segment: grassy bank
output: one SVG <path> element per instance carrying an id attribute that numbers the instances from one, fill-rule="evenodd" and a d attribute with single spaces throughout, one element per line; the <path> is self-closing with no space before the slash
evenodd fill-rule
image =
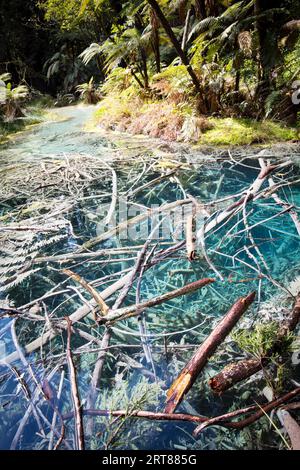
<path id="1" fill-rule="evenodd" d="M 0 144 L 5 142 L 9 140 L 11 136 L 15 135 L 16 133 L 21 132 L 33 125 L 38 124 L 42 122 L 51 118 L 52 114 L 46 109 L 54 103 L 48 96 L 45 96 L 33 101 L 31 101 L 30 105 L 26 106 L 25 116 L 21 118 L 16 119 L 10 122 L 6 122 L 0 118 Z"/>
<path id="2" fill-rule="evenodd" d="M 115 130 L 136 135 L 141 134 L 162 139 L 168 141 L 176 141 L 189 142 L 195 144 L 224 145 L 240 145 L 265 144 L 279 142 L 294 141 L 300 139 L 300 127 L 289 127 L 283 123 L 269 120 L 260 121 L 244 118 L 224 118 L 199 116 L 191 105 L 187 103 L 175 103 L 170 101 L 145 99 L 135 96 L 131 97 L 121 94 L 111 94 L 105 97 L 97 108 L 94 118 L 94 124 L 108 130 Z"/>

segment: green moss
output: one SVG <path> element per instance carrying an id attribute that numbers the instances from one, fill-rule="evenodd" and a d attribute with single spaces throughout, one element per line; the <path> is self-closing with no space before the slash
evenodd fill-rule
<path id="1" fill-rule="evenodd" d="M 215 118 L 197 117 L 192 104 L 187 101 L 178 103 L 166 100 L 158 100 L 137 96 L 133 97 L 128 95 L 126 90 L 119 93 L 108 94 L 101 102 L 94 116 L 94 124 L 99 125 L 107 129 L 115 129 L 125 130 L 131 133 L 144 133 L 151 136 L 165 138 L 164 126 L 165 120 L 171 125 L 173 120 L 176 127 L 176 139 L 188 141 L 202 145 L 226 146 L 264 144 L 296 140 L 300 139 L 300 129 L 288 127 L 282 123 L 269 120 L 259 122 L 254 120 L 242 118 Z M 180 119 L 184 124 L 184 128 L 178 129 Z M 138 125 L 143 121 L 143 130 Z M 173 132 L 168 134 L 173 139 Z M 189 139 L 190 135 L 198 137 Z M 162 133 L 158 132 L 161 127 Z"/>
<path id="2" fill-rule="evenodd" d="M 276 123 L 268 120 L 261 122 L 248 119 L 226 118 L 227 119 L 215 118 L 210 118 L 209 121 L 214 125 L 213 129 L 209 130 L 202 135 L 198 144 L 223 145 L 239 145 L 262 144 L 266 144 L 272 142 L 286 141 L 299 139 L 300 135 L 299 129 L 286 127 L 283 123 Z"/>
<path id="3" fill-rule="evenodd" d="M 257 324 L 253 330 L 239 330 L 232 335 L 235 342 L 236 342 L 240 349 L 259 359 L 267 357 L 270 359 L 276 359 L 276 356 L 279 355 L 279 346 L 277 347 L 277 351 L 273 351 L 274 346 L 278 343 L 279 324 L 275 322 L 271 322 L 266 324 Z M 295 338 L 292 333 L 289 333 L 280 338 L 280 355 L 285 354 L 291 351 L 291 346 Z M 269 358 L 270 351 L 272 351 L 272 356 Z"/>

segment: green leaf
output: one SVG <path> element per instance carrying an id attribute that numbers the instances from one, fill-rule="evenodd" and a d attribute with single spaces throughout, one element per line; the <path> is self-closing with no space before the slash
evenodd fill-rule
<path id="1" fill-rule="evenodd" d="M 80 6 L 79 16 L 81 16 L 85 11 L 90 2 L 90 0 L 82 0 L 81 7 Z"/>

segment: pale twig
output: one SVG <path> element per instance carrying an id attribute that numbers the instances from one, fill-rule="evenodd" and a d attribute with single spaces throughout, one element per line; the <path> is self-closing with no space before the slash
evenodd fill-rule
<path id="1" fill-rule="evenodd" d="M 67 332 L 68 332 L 66 353 L 67 355 L 67 360 L 69 371 L 69 375 L 71 386 L 71 393 L 74 411 L 75 417 L 75 433 L 76 449 L 80 450 L 84 450 L 85 446 L 84 439 L 83 423 L 82 414 L 81 403 L 77 384 L 76 371 L 72 357 L 71 342 L 71 332 L 72 324 L 70 318 L 66 317 L 68 327 Z"/>

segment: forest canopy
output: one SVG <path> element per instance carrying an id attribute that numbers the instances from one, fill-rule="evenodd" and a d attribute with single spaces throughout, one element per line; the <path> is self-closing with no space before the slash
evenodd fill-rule
<path id="1" fill-rule="evenodd" d="M 0 12 L 0 73 L 10 73 L 14 84 L 21 84 L 51 95 L 76 93 L 78 86 L 84 84 L 87 90 L 101 85 L 105 93 L 126 92 L 127 97 L 135 95 L 154 100 L 165 98 L 173 102 L 188 104 L 197 115 L 233 116 L 260 119 L 267 117 L 296 124 L 299 107 L 298 102 L 292 102 L 293 86 L 300 73 L 300 0 L 276 0 L 272 2 L 265 0 L 138 0 L 123 2 L 107 0 L 16 0 L 4 5 Z"/>

